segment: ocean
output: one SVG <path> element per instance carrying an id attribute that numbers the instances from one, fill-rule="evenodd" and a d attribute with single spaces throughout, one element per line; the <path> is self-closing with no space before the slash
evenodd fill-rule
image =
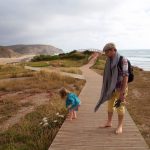
<path id="1" fill-rule="evenodd" d="M 142 49 L 138 50 L 134 49 L 136 50 L 118 50 L 119 53 L 124 56 L 128 59 L 129 59 L 131 63 L 133 66 L 137 66 L 137 67 L 141 68 L 146 71 L 150 71 L 150 49 L 144 49 L 146 50 Z"/>

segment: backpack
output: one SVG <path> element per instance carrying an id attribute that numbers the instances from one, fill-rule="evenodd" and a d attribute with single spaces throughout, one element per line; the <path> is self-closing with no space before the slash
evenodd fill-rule
<path id="1" fill-rule="evenodd" d="M 128 83 L 133 81 L 134 79 L 133 67 L 128 59 L 127 58 L 128 64 L 128 72 L 129 74 L 128 79 Z M 122 62 L 123 56 L 120 56 L 118 64 L 118 66 L 122 71 Z"/>

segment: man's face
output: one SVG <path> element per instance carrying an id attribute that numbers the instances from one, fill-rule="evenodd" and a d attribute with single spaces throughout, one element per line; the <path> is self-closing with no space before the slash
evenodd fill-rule
<path id="1" fill-rule="evenodd" d="M 116 52 L 115 49 L 111 49 L 106 51 L 105 50 L 105 55 L 108 57 L 113 58 Z"/>

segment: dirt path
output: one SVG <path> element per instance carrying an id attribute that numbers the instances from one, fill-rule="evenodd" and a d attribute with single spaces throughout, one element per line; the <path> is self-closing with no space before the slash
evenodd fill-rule
<path id="1" fill-rule="evenodd" d="M 7 130 L 7 129 L 15 124 L 20 121 L 20 119 L 24 117 L 27 114 L 33 111 L 34 111 L 34 109 L 38 106 L 45 104 L 50 100 L 49 94 L 47 93 L 39 93 L 41 94 L 36 94 L 32 96 L 28 97 L 25 98 L 20 101 L 20 103 L 22 103 L 29 102 L 33 104 L 30 106 L 25 107 L 21 107 L 21 109 L 15 114 L 7 120 L 3 122 L 0 126 L 0 132 L 3 132 Z"/>

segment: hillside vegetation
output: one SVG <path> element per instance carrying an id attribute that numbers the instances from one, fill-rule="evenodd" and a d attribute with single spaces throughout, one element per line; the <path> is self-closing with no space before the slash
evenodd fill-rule
<path id="1" fill-rule="evenodd" d="M 36 56 L 32 59 L 30 63 L 27 64 L 30 66 L 36 66 L 38 67 L 37 63 L 38 65 L 39 63 L 39 65 L 44 63 L 46 66 L 50 65 L 48 66 L 61 67 L 78 67 L 83 65 L 87 63 L 90 56 L 93 52 L 88 51 L 80 52 L 75 50 L 69 53 L 64 53 L 57 55 L 53 56 L 47 55 L 42 55 Z"/>

